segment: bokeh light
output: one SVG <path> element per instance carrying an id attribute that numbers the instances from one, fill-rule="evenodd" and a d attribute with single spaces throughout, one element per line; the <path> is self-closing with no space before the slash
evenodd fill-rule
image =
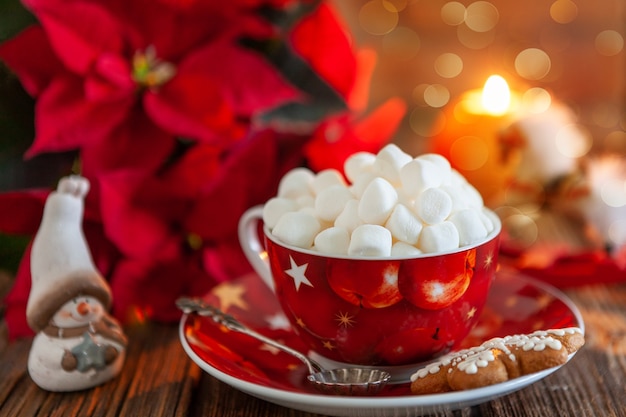
<path id="1" fill-rule="evenodd" d="M 434 66 L 436 73 L 442 77 L 447 78 L 453 78 L 459 75 L 463 69 L 463 62 L 461 58 L 456 54 L 452 53 L 444 53 L 436 58 Z"/>
<path id="2" fill-rule="evenodd" d="M 499 14 L 497 8 L 492 3 L 485 1 L 476 1 L 468 6 L 466 10 L 465 24 L 472 30 L 476 32 L 487 32 L 494 29 L 499 19 Z"/>
<path id="3" fill-rule="evenodd" d="M 561 127 L 557 133 L 555 139 L 555 143 L 558 150 L 564 156 L 571 158 L 578 158 L 587 154 L 591 148 L 593 142 L 589 132 L 582 125 L 574 124 L 568 124 Z"/>
<path id="4" fill-rule="evenodd" d="M 478 32 L 471 29 L 465 25 L 458 25 L 457 28 L 457 37 L 460 43 L 464 46 L 471 49 L 478 50 L 482 49 L 492 44 L 495 38 L 495 31 Z"/>
<path id="5" fill-rule="evenodd" d="M 454 1 L 446 3 L 442 6 L 441 11 L 441 17 L 443 21 L 447 24 L 452 26 L 456 26 L 462 24 L 465 20 L 466 13 L 466 9 L 464 5 L 459 2 Z"/>
<path id="6" fill-rule="evenodd" d="M 551 66 L 551 62 L 550 58 L 546 52 L 537 48 L 529 48 L 520 52 L 515 59 L 515 70 L 520 76 L 529 80 L 539 80 L 545 77 L 549 73 Z"/>
<path id="7" fill-rule="evenodd" d="M 619 122 L 620 116 L 620 109 L 615 104 L 607 103 L 597 103 L 592 109 L 591 117 L 594 123 L 599 126 L 607 128 L 612 128 L 617 126 Z"/>
<path id="8" fill-rule="evenodd" d="M 608 232 L 608 238 L 614 245 L 618 246 L 623 245 L 626 241 L 626 219 L 619 219 L 621 220 L 616 220 L 609 225 Z"/>
<path id="9" fill-rule="evenodd" d="M 382 0 L 383 4 L 384 7 L 390 10 L 394 10 L 398 12 L 402 11 L 406 8 L 408 4 L 408 0 Z"/>
<path id="10" fill-rule="evenodd" d="M 549 92 L 542 88 L 538 87 L 534 87 L 525 91 L 522 96 L 522 106 L 526 109 L 531 113 L 539 114 L 545 112 L 550 106 L 552 102 L 552 98 Z"/>
<path id="11" fill-rule="evenodd" d="M 388 1 L 374 0 L 363 5 L 359 12 L 358 18 L 362 29 L 367 32 L 374 35 L 383 35 L 388 33 L 395 29 L 398 24 L 399 18 L 398 11 L 392 3 Z"/>
<path id="12" fill-rule="evenodd" d="M 604 30 L 597 35 L 595 39 L 595 46 L 597 51 L 602 55 L 608 56 L 612 56 L 616 55 L 622 51 L 624 44 L 624 40 L 621 34 L 616 31 L 612 30 Z"/>
<path id="13" fill-rule="evenodd" d="M 577 17 L 578 13 L 578 7 L 573 1 L 569 0 L 557 0 L 550 6 L 550 15 L 553 20 L 558 23 L 564 24 L 572 22 Z"/>
<path id="14" fill-rule="evenodd" d="M 448 89 L 444 86 L 440 84 L 434 84 L 427 87 L 424 91 L 424 100 L 427 105 L 437 108 L 445 106 L 448 102 L 450 98 L 450 93 Z"/>
<path id="15" fill-rule="evenodd" d="M 626 206 L 626 184 L 623 179 L 615 178 L 607 178 L 604 183 L 601 187 L 600 193 L 602 201 L 609 206 L 616 208 Z"/>
<path id="16" fill-rule="evenodd" d="M 539 234 L 539 229 L 534 219 L 517 208 L 506 206 L 495 209 L 501 219 L 503 228 L 507 230 L 508 238 L 512 240 L 519 249 L 524 249 L 530 247 L 537 241 Z"/>

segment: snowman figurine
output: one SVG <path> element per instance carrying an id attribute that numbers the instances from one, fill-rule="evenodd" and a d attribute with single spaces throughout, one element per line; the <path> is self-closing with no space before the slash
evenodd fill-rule
<path id="1" fill-rule="evenodd" d="M 34 382 L 42 388 L 51 391 L 73 391 L 85 389 L 101 384 L 118 375 L 124 363 L 127 340 L 118 322 L 108 314 L 111 302 L 111 293 L 107 283 L 95 267 L 82 230 L 84 198 L 89 189 L 89 182 L 81 176 L 71 176 L 61 179 L 57 188 L 47 199 L 41 224 L 33 242 L 31 253 L 31 269 L 32 283 L 26 313 L 29 325 L 36 333 L 28 359 L 28 371 Z"/>

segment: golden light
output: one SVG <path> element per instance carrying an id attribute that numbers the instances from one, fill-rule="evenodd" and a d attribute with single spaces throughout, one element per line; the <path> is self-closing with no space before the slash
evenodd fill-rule
<path id="1" fill-rule="evenodd" d="M 492 75 L 486 81 L 483 89 L 481 101 L 482 105 L 487 112 L 493 115 L 500 115 L 504 114 L 509 110 L 511 103 L 511 93 L 508 84 L 504 78 L 498 75 Z"/>

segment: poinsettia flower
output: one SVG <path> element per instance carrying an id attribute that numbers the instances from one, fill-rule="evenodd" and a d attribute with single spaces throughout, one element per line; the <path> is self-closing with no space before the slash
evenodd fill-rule
<path id="1" fill-rule="evenodd" d="M 248 4 L 236 2 L 232 9 L 224 5 L 210 6 L 203 2 L 194 2 L 183 10 L 166 4 L 141 1 L 54 1 L 30 0 L 25 3 L 38 19 L 43 30 L 31 29 L 0 46 L 0 55 L 17 73 L 32 94 L 38 98 L 36 105 L 36 137 L 27 155 L 78 148 L 103 141 L 115 142 L 114 132 L 122 125 L 134 123 L 137 106 L 145 113 L 147 119 L 167 133 L 170 142 L 177 136 L 219 145 L 241 138 L 253 113 L 296 97 L 297 91 L 285 82 L 276 70 L 257 53 L 238 44 L 240 36 L 270 36 L 273 32 L 267 24 L 247 10 Z M 232 22 L 216 19 L 216 11 L 224 9 L 231 11 L 217 13 L 218 19 L 237 11 L 244 14 L 232 16 Z M 31 54 L 46 58 L 51 65 L 36 60 Z"/>
<path id="2" fill-rule="evenodd" d="M 36 137 L 28 155 L 79 148 L 80 173 L 91 181 L 83 227 L 96 264 L 110 284 L 113 292 L 113 312 L 120 320 L 143 317 L 169 321 L 181 316 L 173 301 L 182 294 L 202 296 L 216 283 L 251 271 L 235 235 L 239 218 L 248 207 L 262 203 L 276 193 L 278 181 L 286 171 L 307 161 L 315 170 L 339 165 L 350 153 L 363 150 L 374 151 L 389 139 L 404 109 L 394 98 L 365 116 L 369 82 L 375 61 L 372 51 L 355 50 L 334 10 L 315 1 L 275 0 L 234 0 L 227 5 L 197 0 L 62 0 L 28 0 L 26 4 L 41 22 L 0 46 L 0 56 L 18 75 L 27 91 L 36 98 Z M 302 95 L 284 80 L 286 71 L 237 42 L 241 36 L 263 39 L 280 35 L 254 12 L 264 5 L 297 9 L 303 18 L 293 26 L 288 43 L 280 44 L 325 94 L 309 87 Z M 312 122 L 304 132 L 286 134 L 258 124 L 257 114 L 267 114 L 295 98 Z M 25 331 L 25 308 L 31 284 L 27 251 L 6 304 L 10 335 Z M 15 214 L 21 197 L 15 194 L 6 214 L 20 219 L 12 229 L 0 220 L 0 230 L 34 234 L 43 210 L 43 193 L 30 200 L 23 213 Z"/>

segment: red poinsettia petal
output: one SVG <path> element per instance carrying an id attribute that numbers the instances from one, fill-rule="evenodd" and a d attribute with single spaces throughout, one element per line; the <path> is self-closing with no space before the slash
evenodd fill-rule
<path id="1" fill-rule="evenodd" d="M 380 146 L 391 139 L 393 135 L 396 131 L 406 112 L 406 105 L 405 101 L 398 97 L 392 97 L 369 114 L 368 116 L 356 123 L 354 128 L 356 136 L 365 144 L 375 144 L 375 146 Z"/>
<path id="2" fill-rule="evenodd" d="M 168 168 L 160 177 L 156 187 L 163 189 L 172 190 L 179 193 L 180 197 L 190 200 L 197 197 L 208 182 L 212 180 L 222 167 L 221 156 L 223 152 L 220 148 L 202 143 L 195 143 L 188 148 L 181 157 L 169 166 Z"/>
<path id="3" fill-rule="evenodd" d="M 178 136 L 213 143 L 227 143 L 231 140 L 238 139 L 243 133 L 230 106 L 225 103 L 219 88 L 212 80 L 202 76 L 190 74 L 180 74 L 156 92 L 147 92 L 144 98 L 144 109 L 154 122 L 162 128 Z"/>
<path id="4" fill-rule="evenodd" d="M 149 259 L 156 253 L 177 245 L 180 238 L 156 212 L 135 203 L 135 195 L 142 186 L 144 179 L 134 173 L 126 171 L 119 171 L 99 178 L 102 218 L 105 234 L 117 247 L 121 252 L 128 256 Z"/>
<path id="5" fill-rule="evenodd" d="M 369 93 L 372 75 L 376 64 L 377 58 L 376 54 L 374 50 L 365 48 L 356 52 L 357 64 L 357 75 L 354 86 L 347 97 L 348 107 L 354 112 L 360 113 L 366 109 L 369 103 Z"/>
<path id="6" fill-rule="evenodd" d="M 156 171 L 164 162 L 173 151 L 175 144 L 174 137 L 156 126 L 139 108 L 135 107 L 128 115 L 125 121 L 112 131 L 106 141 L 97 141 L 83 145 L 81 152 L 81 156 L 83 171 L 83 175 L 89 178 L 97 178 L 102 175 L 117 169 L 125 169 L 132 170 L 142 176 L 147 176 Z"/>
<path id="7" fill-rule="evenodd" d="M 244 275 L 252 270 L 249 262 L 243 253 L 239 242 L 235 234 L 230 237 L 220 240 L 215 246 L 209 247 L 202 251 L 202 263 L 209 276 L 216 282 L 224 282 Z"/>
<path id="8" fill-rule="evenodd" d="M 9 192 L 0 194 L 0 232 L 7 234 L 16 234 L 31 235 L 36 232 L 40 224 L 46 197 L 50 190 L 42 190 L 44 189 L 15 192 Z"/>
<path id="9" fill-rule="evenodd" d="M 57 58 L 52 50 L 45 33 L 40 26 L 30 26 L 15 37 L 7 41 L 0 45 L 0 58 L 3 59 L 12 70 L 17 73 L 24 88 L 30 95 L 36 97 L 48 85 L 55 74 L 63 70 L 62 64 Z"/>
<path id="10" fill-rule="evenodd" d="M 298 91 L 284 80 L 278 70 L 266 61 L 262 56 L 251 50 L 238 46 L 234 40 L 224 37 L 189 55 L 178 67 L 179 74 L 188 73 L 201 75 L 209 78 L 221 88 L 221 93 L 224 99 L 235 111 L 238 115 L 249 116 L 266 109 L 271 108 L 287 101 L 293 100 L 299 97 Z"/>
<path id="11" fill-rule="evenodd" d="M 264 138 L 250 138 L 236 148 L 222 166 L 219 172 L 207 184 L 201 195 L 185 220 L 185 228 L 206 240 L 217 240 L 226 238 L 234 233 L 239 218 L 248 207 L 254 204 L 249 201 L 263 189 L 267 189 L 276 168 L 276 153 L 275 144 Z"/>
<path id="12" fill-rule="evenodd" d="M 219 240 L 235 234 L 238 220 L 246 209 L 253 205 L 262 203 L 274 193 L 280 172 L 277 162 L 277 151 L 274 137 L 267 132 L 247 139 L 238 146 L 229 156 L 220 170 L 208 183 L 201 196 L 185 218 L 185 229 L 207 240 Z"/>
<path id="13" fill-rule="evenodd" d="M 196 0 L 132 0 L 109 0 L 100 4 L 110 11 L 128 31 L 128 47 L 132 50 L 144 50 L 150 45 L 155 48 L 160 58 L 169 62 L 179 63 L 189 51 L 194 50 L 214 39 L 225 35 L 233 39 L 245 36 L 266 38 L 276 33 L 271 24 L 259 14 L 260 1 L 250 5 L 247 0 L 232 0 L 226 5 L 220 2 Z"/>
<path id="14" fill-rule="evenodd" d="M 353 121 L 346 115 L 326 120 L 316 131 L 312 139 L 305 146 L 305 153 L 310 166 L 317 171 L 329 168 L 333 168 L 342 171 L 345 160 L 353 153 L 360 151 L 376 153 L 391 139 L 404 115 L 406 110 L 405 102 L 398 98 L 391 98 L 361 120 Z"/>
<path id="15" fill-rule="evenodd" d="M 122 100 L 134 94 L 136 87 L 135 81 L 131 78 L 131 69 L 128 61 L 122 57 L 114 54 L 104 53 L 97 58 L 93 70 L 85 80 L 85 96 L 87 100 L 104 102 L 111 101 Z"/>
<path id="16" fill-rule="evenodd" d="M 343 24 L 339 20 L 334 11 L 326 4 L 322 3 L 314 12 L 302 19 L 294 29 L 291 35 L 291 41 L 294 48 L 316 71 L 324 79 L 341 94 L 344 98 L 348 96 L 354 85 L 356 77 L 356 59 L 353 52 Z"/>
<path id="17" fill-rule="evenodd" d="M 70 70 L 79 74 L 85 74 L 91 67 L 98 56 L 105 51 L 121 51 L 124 44 L 121 37 L 124 32 L 115 18 L 104 8 L 100 4 L 76 1 L 58 3 L 42 0 L 26 0 L 25 4 L 33 11 L 45 29 L 51 44 L 57 55 Z"/>
<path id="18" fill-rule="evenodd" d="M 174 303 L 179 296 L 204 296 L 215 283 L 208 276 L 195 266 L 196 262 L 188 261 L 182 258 L 171 262 L 162 262 L 154 259 L 146 260 L 129 259 L 119 262 L 111 280 L 111 287 L 113 295 L 113 311 L 116 317 L 126 323 L 146 319 L 171 322 L 179 319 L 181 314 Z"/>
<path id="19" fill-rule="evenodd" d="M 80 79 L 75 77 L 59 77 L 53 81 L 41 95 L 36 105 L 35 111 L 36 137 L 34 143 L 28 151 L 26 156 L 33 156 L 42 152 L 53 152 L 64 151 L 78 148 L 87 143 L 100 141 L 105 137 L 127 116 L 128 110 L 134 103 L 134 98 L 131 96 L 113 103 L 98 103 L 86 101 L 82 94 L 82 83 Z"/>

